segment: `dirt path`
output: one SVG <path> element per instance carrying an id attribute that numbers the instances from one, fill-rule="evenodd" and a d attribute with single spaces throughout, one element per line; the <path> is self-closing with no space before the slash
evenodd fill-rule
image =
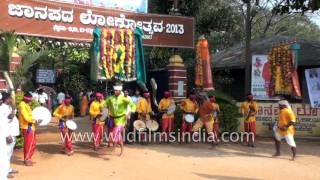
<path id="1" fill-rule="evenodd" d="M 286 144 L 282 143 L 282 156 L 279 158 L 270 158 L 274 150 L 272 139 L 259 139 L 256 149 L 249 148 L 240 144 L 224 144 L 220 145 L 211 151 L 206 144 L 153 144 L 142 146 L 137 144 L 133 145 L 127 145 L 125 148 L 124 156 L 120 157 L 112 153 L 105 147 L 101 153 L 93 152 L 89 144 L 82 143 L 75 146 L 75 155 L 70 157 L 59 153 L 61 146 L 59 140 L 59 136 L 55 127 L 49 127 L 45 129 L 39 130 L 37 150 L 33 159 L 37 163 L 32 167 L 26 167 L 22 165 L 23 152 L 18 149 L 14 155 L 13 163 L 13 167 L 21 172 L 14 179 L 23 180 L 54 180 L 75 179 L 79 180 L 92 179 L 198 179 L 228 179 L 232 180 L 249 179 L 320 179 L 320 142 L 312 141 L 314 142 L 298 140 L 298 159 L 294 162 L 289 161 L 290 155 L 290 150 Z M 89 124 L 85 121 L 81 121 L 79 126 L 89 127 Z"/>

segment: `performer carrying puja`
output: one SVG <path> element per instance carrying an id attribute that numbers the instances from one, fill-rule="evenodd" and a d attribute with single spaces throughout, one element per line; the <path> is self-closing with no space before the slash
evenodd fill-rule
<path id="1" fill-rule="evenodd" d="M 290 104 L 285 100 L 281 100 L 283 101 L 279 101 L 279 106 L 280 112 L 278 116 L 278 121 L 276 125 L 274 126 L 275 142 L 276 152 L 273 157 L 280 156 L 280 144 L 282 139 L 285 139 L 287 143 L 291 148 L 292 152 L 292 156 L 291 160 L 295 160 L 296 154 L 296 144 L 294 139 L 295 129 L 294 124 L 296 121 L 296 117 L 294 113 L 291 108 Z"/>
<path id="2" fill-rule="evenodd" d="M 74 153 L 72 145 L 72 130 L 69 129 L 66 125 L 66 121 L 72 119 L 74 119 L 74 108 L 72 104 L 71 105 L 72 99 L 70 96 L 66 96 L 64 102 L 59 106 L 58 106 L 54 112 L 53 116 L 59 119 L 58 127 L 59 125 L 60 132 L 62 136 L 64 143 L 63 152 L 70 156 L 71 155 Z"/>
<path id="3" fill-rule="evenodd" d="M 112 120 L 114 123 L 113 131 L 112 132 L 113 148 L 115 148 L 115 144 L 119 144 L 121 148 L 120 156 L 123 152 L 123 142 L 122 133 L 124 128 L 126 124 L 126 116 L 128 108 L 129 105 L 130 107 L 131 112 L 135 112 L 136 108 L 136 107 L 132 100 L 125 96 L 121 95 L 122 88 L 122 84 L 117 84 L 113 87 L 114 89 L 114 95 L 109 97 L 106 101 L 106 106 L 109 110 L 110 120 Z"/>
<path id="4" fill-rule="evenodd" d="M 196 122 L 193 127 L 193 133 L 198 133 L 199 129 L 200 130 L 204 125 L 207 132 L 207 133 L 211 139 L 210 140 L 212 144 L 212 146 L 214 145 L 216 141 L 213 131 L 214 118 L 213 115 L 215 108 L 209 100 L 205 94 L 199 96 L 199 107 L 200 105 L 199 112 L 199 118 Z"/>
<path id="5" fill-rule="evenodd" d="M 169 115 L 168 108 L 171 106 L 175 104 L 174 100 L 175 99 L 171 98 L 171 95 L 169 91 L 165 91 L 164 94 L 164 99 L 163 97 L 159 103 L 159 107 L 158 108 L 161 113 L 163 113 L 162 118 L 162 126 L 161 124 L 162 129 L 163 130 L 161 130 L 163 134 L 162 133 L 161 141 L 164 141 L 164 138 L 168 139 L 169 135 L 169 134 L 173 129 L 173 127 L 174 113 L 170 114 Z"/>
<path id="6" fill-rule="evenodd" d="M 219 126 L 219 120 L 218 116 L 220 112 L 220 108 L 216 101 L 216 97 L 214 96 L 209 96 L 209 99 L 212 104 L 214 107 L 214 114 L 213 112 L 214 121 L 213 128 L 214 126 L 213 130 L 214 128 L 214 134 L 217 140 L 219 140 L 220 131 Z"/>
<path id="7" fill-rule="evenodd" d="M 196 101 L 196 97 L 195 93 L 190 93 L 189 96 L 189 98 L 182 101 L 180 105 L 180 107 L 183 112 L 181 128 L 182 138 L 181 138 L 183 142 L 185 141 L 185 137 L 186 133 L 189 133 L 191 138 L 192 128 L 192 126 L 194 121 L 195 115 L 198 111 L 198 104 Z"/>
<path id="8" fill-rule="evenodd" d="M 41 120 L 37 120 L 39 121 L 34 120 L 32 116 L 32 111 L 29 104 L 31 103 L 32 99 L 32 95 L 28 94 L 27 94 L 23 96 L 23 101 L 20 103 L 18 108 L 19 114 L 20 127 L 21 127 L 24 138 L 24 164 L 27 166 L 33 166 L 33 161 L 32 163 L 31 159 L 33 155 L 36 147 L 36 133 L 35 135 L 36 126 L 35 128 L 36 123 L 40 123 L 43 121 Z"/>
<path id="9" fill-rule="evenodd" d="M 253 96 L 250 92 L 247 96 L 247 101 L 243 102 L 240 107 L 240 112 L 244 117 L 244 129 L 246 133 L 248 133 L 247 141 L 248 145 L 249 146 L 254 147 L 255 145 L 256 126 L 256 114 L 258 110 L 258 106 L 256 102 L 253 100 Z"/>
<path id="10" fill-rule="evenodd" d="M 94 137 L 94 142 L 93 146 L 95 151 L 99 148 L 102 142 L 103 138 L 105 121 L 101 120 L 102 112 L 102 110 L 105 105 L 105 103 L 103 99 L 103 94 L 98 92 L 95 95 L 95 99 L 91 104 L 89 109 L 89 113 L 92 121 L 92 130 Z"/>

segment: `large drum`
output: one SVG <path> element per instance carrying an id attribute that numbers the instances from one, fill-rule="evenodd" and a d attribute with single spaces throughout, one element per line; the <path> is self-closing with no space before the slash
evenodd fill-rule
<path id="1" fill-rule="evenodd" d="M 77 129 L 77 125 L 74 120 L 67 120 L 66 123 L 67 128 L 74 131 L 75 130 Z"/>
<path id="2" fill-rule="evenodd" d="M 137 121 L 134 121 L 133 125 L 136 130 L 139 131 L 145 131 L 146 129 L 146 125 L 144 121 L 140 120 L 135 120 Z"/>
<path id="3" fill-rule="evenodd" d="M 159 125 L 157 121 L 153 120 L 147 120 L 146 123 L 145 122 L 147 128 L 151 131 L 157 131 L 159 129 Z"/>
<path id="4" fill-rule="evenodd" d="M 101 114 L 102 112 L 102 115 L 100 119 L 102 121 L 106 121 L 108 116 L 109 111 L 108 110 L 107 108 L 103 108 Z"/>
<path id="5" fill-rule="evenodd" d="M 40 126 L 44 126 L 49 124 L 51 120 L 52 116 L 51 117 L 51 112 L 46 108 L 42 106 L 38 107 L 36 107 L 32 112 L 32 118 L 38 121 L 38 120 L 42 120 L 42 122 L 38 125 Z"/>
<path id="6" fill-rule="evenodd" d="M 174 113 L 176 109 L 176 107 L 175 103 L 173 103 L 168 107 L 167 114 L 169 114 L 170 115 Z"/>
<path id="7" fill-rule="evenodd" d="M 185 121 L 189 123 L 193 123 L 195 119 L 193 114 L 186 114 L 185 117 Z"/>

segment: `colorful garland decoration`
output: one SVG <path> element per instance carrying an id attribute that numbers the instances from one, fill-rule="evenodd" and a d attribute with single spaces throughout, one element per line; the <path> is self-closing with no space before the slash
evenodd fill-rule
<path id="1" fill-rule="evenodd" d="M 297 96 L 297 93 L 295 93 L 295 88 L 297 88 L 300 92 L 300 84 L 298 88 L 294 84 L 297 80 L 296 81 L 297 74 L 296 70 L 293 64 L 293 52 L 291 48 L 291 44 L 289 43 L 283 43 L 273 48 L 272 48 L 270 52 L 269 51 L 268 59 L 270 66 L 270 71 L 271 75 L 269 92 L 269 96 L 272 97 L 276 95 L 286 95 Z M 296 75 L 294 78 L 293 75 L 294 74 Z"/>
<path id="2" fill-rule="evenodd" d="M 135 66 L 135 46 L 134 35 L 133 30 L 129 29 L 125 29 L 103 28 L 100 42 L 100 59 L 102 67 L 102 74 L 106 79 L 110 79 L 114 78 L 118 79 L 122 81 L 132 81 L 136 79 Z"/>
<path id="3" fill-rule="evenodd" d="M 201 56 L 201 41 L 199 41 L 196 46 L 196 59 L 195 74 L 196 78 L 195 76 L 195 85 L 198 87 L 203 87 L 203 78 L 204 74 L 203 69 L 203 62 Z"/>

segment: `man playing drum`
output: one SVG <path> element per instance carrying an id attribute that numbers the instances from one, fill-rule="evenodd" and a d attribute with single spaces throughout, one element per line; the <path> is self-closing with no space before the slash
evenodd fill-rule
<path id="1" fill-rule="evenodd" d="M 170 106 L 175 104 L 174 100 L 171 98 L 171 94 L 169 91 L 165 91 L 164 94 L 164 99 L 163 97 L 159 103 L 158 111 L 159 110 L 162 114 L 163 113 L 162 117 L 162 121 L 161 125 L 162 129 L 162 133 L 164 133 L 161 138 L 161 141 L 167 140 L 169 138 L 169 134 L 173 129 L 174 113 L 170 114 L 168 113 L 168 109 Z M 166 135 L 166 139 L 165 137 Z"/>
<path id="2" fill-rule="evenodd" d="M 273 157 L 280 156 L 280 144 L 282 139 L 285 139 L 287 143 L 291 148 L 292 152 L 292 156 L 291 160 L 295 160 L 296 154 L 296 144 L 294 138 L 295 131 L 294 124 L 296 121 L 296 117 L 293 112 L 290 105 L 287 100 L 281 100 L 283 101 L 279 101 L 279 106 L 280 112 L 278 116 L 278 120 L 277 124 L 274 128 L 275 138 L 275 142 L 276 152 Z"/>
<path id="3" fill-rule="evenodd" d="M 138 119 L 144 121 L 145 124 L 146 122 L 146 121 L 150 119 L 150 115 L 152 112 L 151 106 L 150 93 L 148 92 L 144 92 L 143 94 L 143 98 L 140 99 L 137 104 L 136 110 L 138 113 Z M 142 142 L 146 141 L 145 140 L 145 137 L 143 133 L 141 137 Z"/>
<path id="4" fill-rule="evenodd" d="M 191 119 L 193 116 L 193 120 L 194 122 L 194 116 L 198 111 L 198 104 L 196 101 L 196 97 L 195 93 L 190 93 L 189 96 L 189 98 L 182 101 L 180 105 L 180 107 L 183 112 L 181 130 L 182 136 L 181 138 L 184 143 L 185 139 L 185 134 L 187 133 L 191 134 L 190 135 L 191 138 L 192 128 L 193 122 L 189 121 L 186 117 L 190 116 Z"/>
<path id="5" fill-rule="evenodd" d="M 24 95 L 23 100 L 19 105 L 18 112 L 19 110 L 19 115 L 20 127 L 21 127 L 24 138 L 24 164 L 27 166 L 32 166 L 33 162 L 32 163 L 31 159 L 33 155 L 36 147 L 36 137 L 35 132 L 36 128 L 35 127 L 36 123 L 41 123 L 41 120 L 36 121 L 32 116 L 32 112 L 29 104 L 31 103 L 32 99 L 32 95 L 28 94 Z"/>
<path id="6" fill-rule="evenodd" d="M 114 126 L 112 130 L 112 139 L 114 144 L 113 148 L 115 148 L 115 144 L 119 144 L 121 148 L 121 152 L 120 155 L 122 155 L 123 149 L 123 143 L 122 132 L 126 124 L 126 116 L 128 108 L 129 105 L 130 107 L 131 112 L 135 112 L 136 108 L 136 107 L 132 100 L 125 96 L 121 95 L 122 88 L 122 84 L 117 84 L 113 87 L 114 89 L 114 95 L 109 97 L 106 101 L 106 106 L 109 110 L 110 119 L 113 123 L 114 121 Z"/>
<path id="7" fill-rule="evenodd" d="M 67 120 L 74 119 L 74 108 L 71 104 L 72 101 L 70 96 L 66 96 L 64 101 L 60 106 L 56 108 L 53 115 L 58 119 L 59 119 L 59 123 L 58 123 L 60 131 L 61 134 L 64 142 L 64 146 L 63 150 L 67 155 L 71 155 L 74 153 L 72 145 L 72 134 L 71 136 L 72 130 L 65 126 L 67 125 L 65 124 Z"/>
<path id="8" fill-rule="evenodd" d="M 246 139 L 248 139 L 248 146 L 254 147 L 255 145 L 256 124 L 256 114 L 258 110 L 258 106 L 256 102 L 253 100 L 253 96 L 250 92 L 247 96 L 247 101 L 243 102 L 240 107 L 240 112 L 244 117 L 244 129 L 246 133 L 250 133 L 247 135 L 250 136 Z"/>
<path id="9" fill-rule="evenodd" d="M 220 130 L 219 129 L 219 124 L 218 115 L 220 112 L 220 108 L 216 101 L 216 97 L 214 96 L 209 96 L 209 99 L 212 104 L 214 107 L 214 111 L 213 115 L 214 119 L 214 123 L 213 128 L 214 126 L 213 130 L 214 128 L 214 134 L 217 140 L 219 139 Z"/>
<path id="10" fill-rule="evenodd" d="M 102 121 L 101 118 L 102 114 L 102 110 L 105 105 L 105 101 L 103 99 L 103 94 L 98 92 L 95 95 L 95 99 L 91 104 L 89 109 L 89 113 L 92 121 L 93 121 L 92 126 L 92 130 L 94 137 L 94 142 L 93 147 L 95 151 L 99 148 L 102 142 L 103 138 L 105 121 Z"/>

